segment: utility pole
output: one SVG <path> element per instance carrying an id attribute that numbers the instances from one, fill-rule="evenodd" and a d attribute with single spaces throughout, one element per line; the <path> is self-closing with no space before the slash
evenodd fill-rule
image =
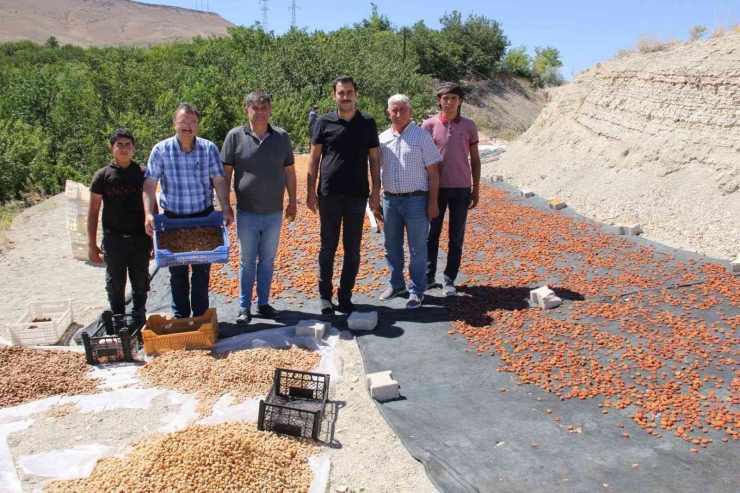
<path id="1" fill-rule="evenodd" d="M 267 4 L 268 0 L 259 0 L 262 4 L 262 8 L 259 10 L 261 10 L 263 15 L 262 20 L 262 27 L 265 32 L 269 31 L 268 30 L 268 11 Z"/>
<path id="2" fill-rule="evenodd" d="M 407 46 L 407 37 L 408 31 L 406 27 L 405 26 L 402 30 L 403 38 L 403 56 L 402 60 L 404 64 L 406 60 Z"/>
<path id="3" fill-rule="evenodd" d="M 296 1 L 292 0 L 291 5 L 288 10 L 291 10 L 291 25 L 294 29 L 295 28 L 297 27 L 296 16 L 296 10 L 300 8 L 296 6 Z"/>

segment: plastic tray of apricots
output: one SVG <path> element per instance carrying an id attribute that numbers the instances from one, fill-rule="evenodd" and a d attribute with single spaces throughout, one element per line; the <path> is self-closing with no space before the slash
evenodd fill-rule
<path id="1" fill-rule="evenodd" d="M 228 262 L 229 244 L 229 235 L 223 223 L 223 212 L 215 211 L 208 216 L 197 218 L 169 218 L 163 214 L 154 215 L 155 225 L 154 237 L 155 259 L 157 267 L 165 267 L 181 265 L 224 263 Z"/>

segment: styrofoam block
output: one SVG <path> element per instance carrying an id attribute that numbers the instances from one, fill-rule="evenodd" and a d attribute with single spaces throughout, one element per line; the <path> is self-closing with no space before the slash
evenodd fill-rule
<path id="1" fill-rule="evenodd" d="M 560 210 L 567 207 L 567 204 L 562 199 L 558 198 L 553 198 L 549 203 L 549 204 L 550 209 Z"/>
<path id="2" fill-rule="evenodd" d="M 530 299 L 534 304 L 540 305 L 542 299 L 549 295 L 554 295 L 554 291 L 553 291 L 546 285 L 544 286 L 530 291 Z"/>
<path id="3" fill-rule="evenodd" d="M 526 188 L 522 188 L 524 189 L 521 189 L 519 195 L 522 197 L 527 198 L 531 197 L 535 195 L 532 191 Z"/>
<path id="4" fill-rule="evenodd" d="M 490 181 L 493 183 L 502 182 L 503 180 L 503 176 L 501 175 L 494 175 L 490 176 Z"/>
<path id="5" fill-rule="evenodd" d="M 618 226 L 618 232 L 620 235 L 633 236 L 639 235 L 643 232 L 641 224 L 637 223 L 630 224 L 624 224 Z"/>
<path id="6" fill-rule="evenodd" d="M 740 256 L 738 256 L 738 258 L 734 261 L 732 263 L 731 267 L 732 273 L 738 274 L 739 272 L 740 274 Z"/>
<path id="7" fill-rule="evenodd" d="M 378 315 L 376 311 L 371 312 L 353 312 L 348 318 L 348 327 L 353 330 L 361 330 L 372 331 L 377 326 L 378 320 Z"/>
<path id="8" fill-rule="evenodd" d="M 400 397 L 399 386 L 398 382 L 392 379 L 392 371 L 384 371 L 367 375 L 367 386 L 372 398 L 379 401 L 386 401 Z"/>
<path id="9" fill-rule="evenodd" d="M 374 380 L 379 380 L 377 381 L 388 379 L 392 380 L 392 373 L 389 369 L 388 371 L 384 371 L 368 374 L 366 374 L 366 380 L 367 388 L 370 389 L 371 385 Z"/>
<path id="10" fill-rule="evenodd" d="M 314 320 L 302 320 L 296 325 L 295 332 L 296 336 L 305 336 L 314 337 L 318 339 L 323 339 L 324 335 L 331 327 L 330 323 Z"/>
<path id="11" fill-rule="evenodd" d="M 541 299 L 539 304 L 540 308 L 545 309 L 549 309 L 558 307 L 562 304 L 562 300 L 554 294 L 549 294 Z"/>

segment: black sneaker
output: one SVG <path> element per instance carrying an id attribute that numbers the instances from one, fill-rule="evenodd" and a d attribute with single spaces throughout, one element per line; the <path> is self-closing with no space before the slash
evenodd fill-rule
<path id="1" fill-rule="evenodd" d="M 324 315 L 333 315 L 335 314 L 335 310 L 334 306 L 331 301 L 332 300 L 321 299 L 320 304 L 321 310 L 321 314 Z"/>
<path id="2" fill-rule="evenodd" d="M 352 303 L 350 299 L 344 299 L 338 301 L 337 310 L 342 313 L 349 315 L 355 311 L 356 309 L 355 305 Z"/>
<path id="3" fill-rule="evenodd" d="M 433 277 L 431 278 L 427 278 L 427 286 L 426 290 L 429 290 L 434 289 L 439 287 L 439 285 L 435 280 Z"/>
<path id="4" fill-rule="evenodd" d="M 264 305 L 258 306 L 258 313 L 264 318 L 269 318 L 275 320 L 280 320 L 281 316 L 280 312 L 268 304 Z"/>
<path id="5" fill-rule="evenodd" d="M 247 325 L 251 322 L 252 318 L 250 310 L 241 309 L 237 318 L 236 319 L 236 324 L 239 325 Z"/>

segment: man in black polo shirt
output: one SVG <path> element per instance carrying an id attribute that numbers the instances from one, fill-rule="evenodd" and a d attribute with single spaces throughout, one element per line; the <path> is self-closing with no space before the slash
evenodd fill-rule
<path id="1" fill-rule="evenodd" d="M 372 210 L 378 210 L 380 202 L 380 181 L 379 142 L 376 122 L 373 117 L 356 109 L 357 87 L 352 77 L 343 76 L 335 79 L 333 96 L 337 104 L 337 110 L 318 117 L 311 142 L 308 177 L 307 205 L 310 210 L 319 211 L 321 226 L 320 230 L 321 246 L 319 257 L 319 291 L 321 302 L 321 313 L 327 315 L 335 313 L 331 302 L 333 293 L 332 281 L 334 261 L 341 227 L 343 231 L 344 258 L 338 294 L 338 310 L 348 315 L 355 310 L 351 300 L 360 262 L 360 250 L 365 211 L 368 200 Z M 372 183 L 372 192 L 368 180 L 368 158 Z M 320 182 L 317 194 L 317 179 L 320 168 Z"/>
<path id="2" fill-rule="evenodd" d="M 285 212 L 286 220 L 291 221 L 296 217 L 296 177 L 292 147 L 289 135 L 281 128 L 268 124 L 271 113 L 271 96 L 264 92 L 252 92 L 247 96 L 244 110 L 248 117 L 249 124 L 234 128 L 227 135 L 221 150 L 221 159 L 224 165 L 227 183 L 230 188 L 232 173 L 234 174 L 234 186 L 237 202 L 236 222 L 241 254 L 240 261 L 240 312 L 236 320 L 237 324 L 244 325 L 251 321 L 252 294 L 256 276 L 257 288 L 258 315 L 266 318 L 279 319 L 281 314 L 268 303 L 274 268 L 274 262 L 278 248 L 282 223 L 284 194 L 287 187 L 289 200 Z"/>
<path id="3" fill-rule="evenodd" d="M 152 244 L 150 236 L 146 234 L 144 226 L 144 210 L 142 196 L 142 189 L 144 181 L 144 168 L 132 160 L 135 146 L 133 135 L 122 129 L 116 129 L 110 139 L 110 150 L 113 154 L 114 160 L 95 174 L 90 187 L 90 203 L 87 222 L 89 260 L 100 265 L 103 261 L 100 256 L 101 250 L 96 243 L 98 220 L 101 204 L 103 205 L 103 233 L 102 248 L 106 265 L 106 286 L 110 307 L 113 314 L 125 314 L 125 291 L 127 274 L 130 281 L 133 298 L 133 312 L 145 310 L 149 285 L 148 269 Z"/>

